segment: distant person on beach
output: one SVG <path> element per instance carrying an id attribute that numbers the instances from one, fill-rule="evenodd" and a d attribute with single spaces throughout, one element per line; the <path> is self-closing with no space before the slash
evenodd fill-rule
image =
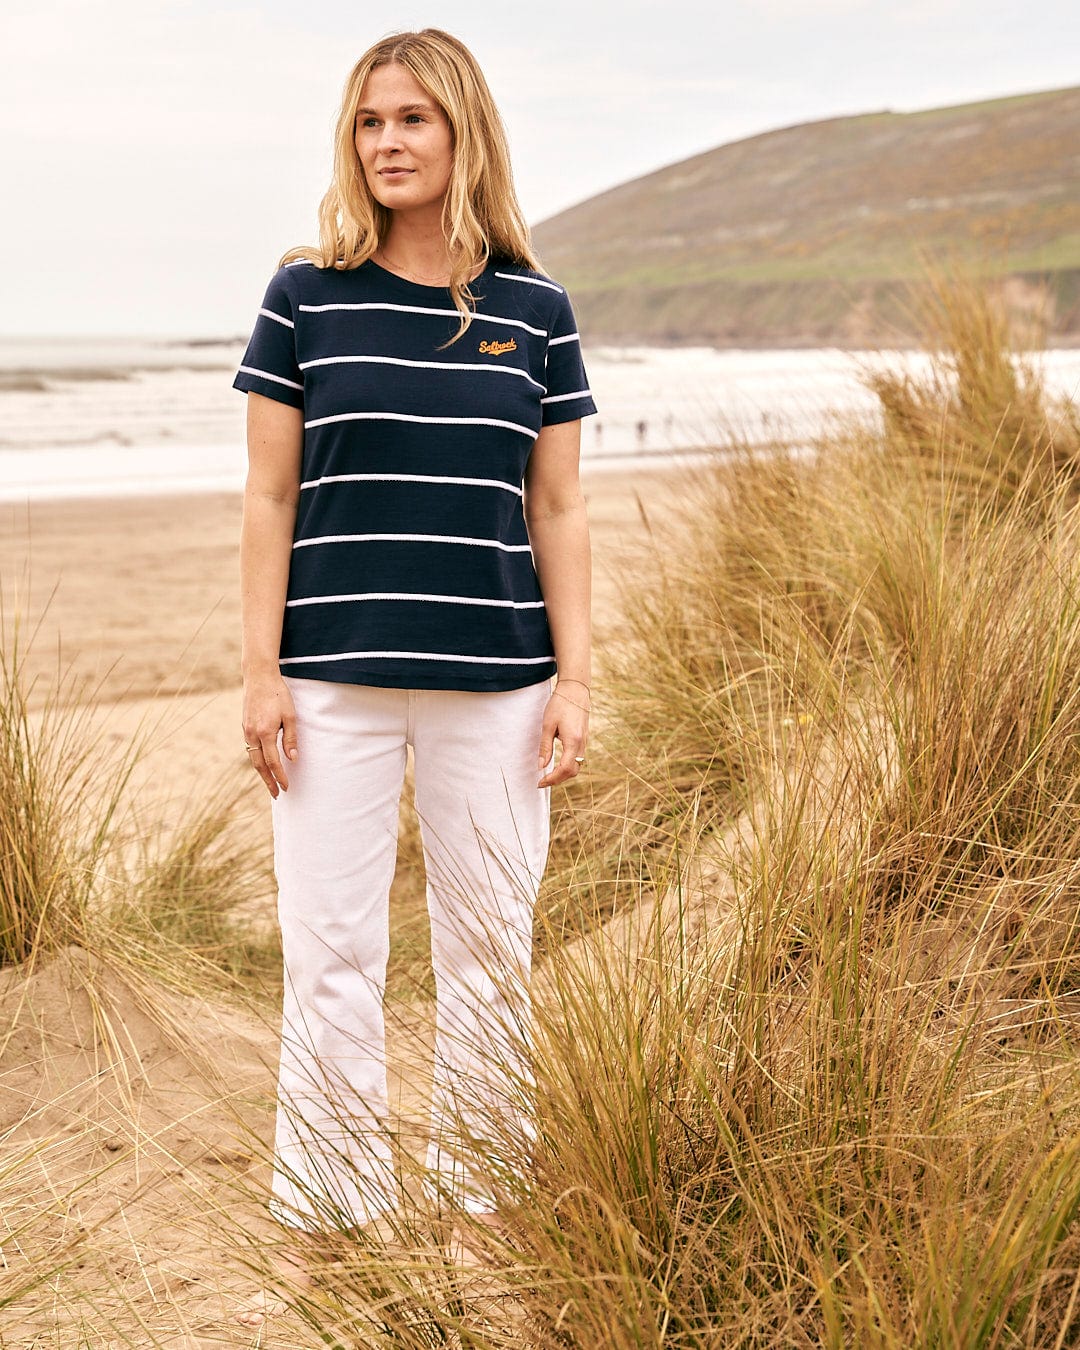
<path id="1" fill-rule="evenodd" d="M 445 1196 L 482 1222 L 496 1222 L 495 1199 L 470 1140 L 481 1139 L 506 1093 L 530 1074 L 526 1050 L 533 911 L 549 848 L 550 788 L 576 777 L 584 761 L 590 702 L 590 543 L 579 469 L 581 419 L 594 411 L 569 294 L 541 269 L 514 193 L 504 127 L 474 56 L 451 34 L 431 28 L 381 39 L 351 69 L 335 131 L 333 181 L 320 206 L 320 246 L 289 249 L 269 282 L 234 387 L 248 393 L 248 469 L 240 547 L 244 749 L 270 793 L 285 977 L 271 1212 L 290 1232 L 284 1261 L 294 1282 L 311 1282 L 314 1246 L 303 1239 L 330 1226 L 352 1233 L 393 1215 L 399 1202 L 389 1139 L 383 1003 L 389 942 L 388 911 L 407 746 L 412 744 L 438 1002 L 431 1129 L 423 1191 L 437 1208 Z M 251 1326 L 285 1305 L 264 1295 L 239 1317 Z M 528 1136 L 527 1113 L 510 1103 L 507 1116 Z"/>

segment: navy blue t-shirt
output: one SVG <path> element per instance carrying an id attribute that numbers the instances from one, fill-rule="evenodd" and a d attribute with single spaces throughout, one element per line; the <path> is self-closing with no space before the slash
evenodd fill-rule
<path id="1" fill-rule="evenodd" d="M 465 337 L 440 351 L 461 322 L 447 287 L 424 286 L 399 277 L 370 260 L 352 270 L 323 269 L 307 262 L 287 263 L 272 276 L 234 384 L 304 410 L 302 473 L 280 653 L 280 669 L 285 675 L 391 687 L 499 690 L 534 684 L 557 672 L 550 631 L 523 515 L 523 479 L 529 454 L 542 425 L 580 419 L 597 411 L 589 389 L 571 302 L 563 286 L 523 266 L 495 258 L 469 286 L 478 303 Z"/>

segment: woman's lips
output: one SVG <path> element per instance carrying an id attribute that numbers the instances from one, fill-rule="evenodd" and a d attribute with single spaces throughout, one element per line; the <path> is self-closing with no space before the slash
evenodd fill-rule
<path id="1" fill-rule="evenodd" d="M 400 169 L 384 169 L 379 171 L 380 175 L 390 178 L 403 177 L 413 172 L 412 170 Z"/>

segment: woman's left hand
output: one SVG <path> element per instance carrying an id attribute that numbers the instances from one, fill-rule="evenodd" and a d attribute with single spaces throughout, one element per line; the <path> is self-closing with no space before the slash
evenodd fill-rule
<path id="1" fill-rule="evenodd" d="M 579 756 L 583 761 L 588 730 L 589 710 L 581 700 L 588 695 L 575 687 L 574 695 L 560 693 L 558 689 L 553 692 L 546 705 L 542 722 L 538 767 L 542 775 L 537 784 L 538 788 L 553 786 L 576 777 L 582 767 Z M 552 757 L 555 738 L 560 741 L 562 748 L 560 757 L 550 773 L 542 773 Z"/>

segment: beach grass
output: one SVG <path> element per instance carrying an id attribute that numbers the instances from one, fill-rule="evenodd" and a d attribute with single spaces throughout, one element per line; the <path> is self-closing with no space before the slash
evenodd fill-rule
<path id="1" fill-rule="evenodd" d="M 258 1333 L 259 1345 L 700 1350 L 717 1346 L 1064 1347 L 1080 1339 L 1080 431 L 1076 408 L 1051 399 L 1016 353 L 998 303 L 964 276 L 933 276 L 918 295 L 933 366 L 927 377 L 871 376 L 881 410 L 879 428 L 833 426 L 807 456 L 737 454 L 700 472 L 673 522 L 649 524 L 625 569 L 621 625 L 599 651 L 598 723 L 581 792 L 559 803 L 550 873 L 538 917 L 532 1082 L 507 1081 L 508 1098 L 528 1108 L 532 1139 L 496 1111 L 481 1147 L 507 1228 L 484 1229 L 446 1198 L 440 1231 L 413 1197 L 421 1177 L 417 1150 L 402 1138 L 403 1211 L 391 1228 L 370 1236 L 351 1233 L 345 1213 L 329 1224 L 319 1283 Z M 143 971 L 146 1002 L 197 986 L 199 963 L 223 971 L 218 998 L 273 964 L 272 946 L 244 955 L 242 914 L 264 880 L 227 825 L 234 806 L 224 797 L 122 874 L 139 923 L 86 901 L 86 864 L 108 855 L 108 814 L 76 828 L 48 742 L 27 737 L 14 679 L 0 731 L 19 810 L 5 807 L 11 969 L 72 942 Z M 121 1197 L 84 1239 L 82 1272 L 42 1237 L 37 1248 L 74 1326 L 108 1327 L 109 1345 L 167 1345 L 199 1332 L 211 1304 L 146 1277 L 141 1288 L 114 1275 Z M 210 1184 L 158 1121 L 147 1135 L 192 1184 L 171 1229 L 217 1233 L 217 1262 L 253 1282 L 271 1278 L 275 1233 L 258 1218 L 265 1172 L 246 1165 Z M 245 1135 L 246 1158 L 267 1163 L 269 1111 L 254 1069 L 239 1097 L 218 1088 L 201 1118 Z M 0 1279 L 11 1309 L 27 1314 L 27 1267 L 12 1260 Z M 256 1333 L 230 1325 L 223 1294 L 219 1343 L 251 1345 Z M 450 1230 L 472 1250 L 469 1264 L 450 1260 L 438 1240 Z M 144 1227 L 138 1249 L 158 1259 L 160 1235 Z"/>
<path id="2" fill-rule="evenodd" d="M 146 741 L 141 727 L 122 750 L 113 753 L 107 766 L 103 764 L 93 716 L 93 689 L 87 691 L 72 669 L 57 662 L 39 711 L 31 712 L 32 684 L 25 676 L 25 653 L 34 633 L 25 634 L 17 616 L 0 654 L 0 967 L 28 961 L 84 936 L 92 903 L 102 888 L 104 863 L 115 835 L 118 808 L 126 785 Z"/>

